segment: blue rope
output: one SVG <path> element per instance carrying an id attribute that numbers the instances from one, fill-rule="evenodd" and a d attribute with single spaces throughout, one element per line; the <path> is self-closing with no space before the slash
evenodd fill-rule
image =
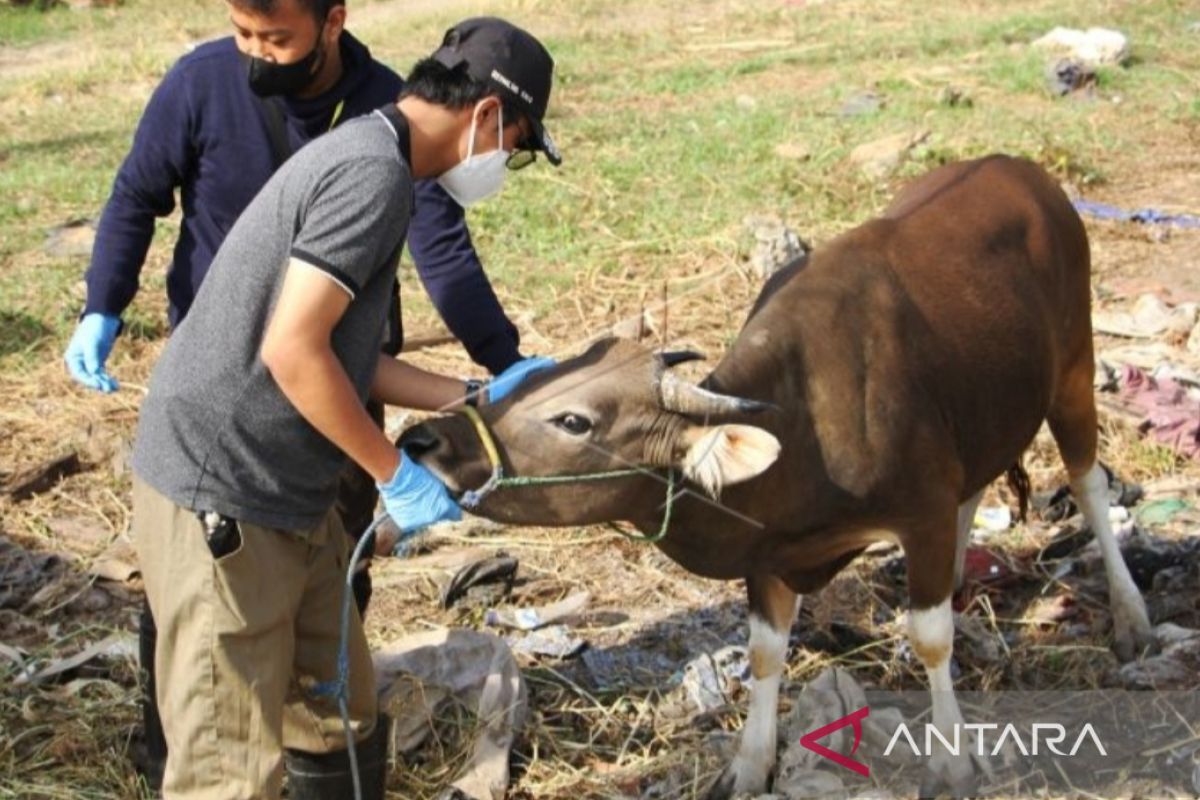
<path id="1" fill-rule="evenodd" d="M 340 631 L 336 678 L 331 681 L 319 683 L 309 691 L 313 697 L 331 697 L 336 699 L 344 729 L 354 789 L 354 800 L 362 800 L 361 780 L 354 735 L 349 714 L 349 636 L 351 605 L 353 598 L 353 580 L 357 566 L 368 546 L 373 545 L 375 530 L 389 517 L 386 512 L 376 517 L 360 537 L 353 551 L 348 565 L 341 609 Z M 402 540 L 413 534 L 401 535 Z"/>
<path id="2" fill-rule="evenodd" d="M 1183 228 L 1200 228 L 1200 216 L 1184 214 L 1170 214 L 1151 208 L 1145 208 L 1129 210 L 1106 204 L 1083 200 L 1077 200 L 1072 203 L 1079 213 L 1103 220 L 1135 222 L 1145 224 L 1171 225 Z"/>

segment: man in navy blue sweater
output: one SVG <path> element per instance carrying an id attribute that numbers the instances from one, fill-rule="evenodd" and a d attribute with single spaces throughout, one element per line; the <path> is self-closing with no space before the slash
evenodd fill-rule
<path id="1" fill-rule="evenodd" d="M 104 366 L 121 327 L 120 316 L 134 298 L 157 218 L 173 212 L 179 190 L 183 218 L 167 279 L 170 324 L 174 328 L 184 319 L 215 255 L 235 221 L 282 162 L 303 145 L 345 121 L 395 101 L 404 85 L 400 76 L 372 58 L 367 48 L 344 29 L 346 10 L 343 0 L 235 0 L 232 6 L 235 36 L 202 45 L 175 63 L 153 95 L 138 126 L 131 149 L 118 174 L 100 222 L 88 275 L 85 312 L 64 356 L 71 374 L 80 384 L 106 393 L 118 386 Z M 517 331 L 503 312 L 473 247 L 462 207 L 434 181 L 419 181 L 407 241 L 418 273 L 437 310 L 474 361 L 493 373 L 513 376 L 546 363 L 546 359 L 522 359 Z M 149 678 L 144 699 L 145 754 L 138 758 L 151 784 L 157 784 L 166 749 L 154 701 L 154 623 L 147 609 L 141 624 L 143 663 Z M 372 515 L 376 498 L 373 480 L 359 469 L 348 469 L 338 500 L 347 531 L 361 531 Z M 396 302 L 386 352 L 398 354 L 402 339 Z M 361 609 L 370 591 L 365 572 L 355 586 Z"/>
<path id="2" fill-rule="evenodd" d="M 233 223 L 278 166 L 280 158 L 272 144 L 271 113 L 279 111 L 287 147 L 294 150 L 343 121 L 395 101 L 404 83 L 395 72 L 373 60 L 367 48 L 343 29 L 346 13 L 343 0 L 275 0 L 269 13 L 259 17 L 273 21 L 265 30 L 238 30 L 236 36 L 201 45 L 171 69 L 153 95 L 140 122 L 130 152 L 115 179 L 112 194 L 100 220 L 87 283 L 85 314 L 65 356 L 72 375 L 81 383 L 104 392 L 117 387 L 104 365 L 120 325 L 119 318 L 138 290 L 139 275 L 154 232 L 155 220 L 174 211 L 176 189 L 180 191 L 183 219 L 167 280 L 170 322 L 174 328 L 186 314 L 213 257 Z M 422 282 L 447 325 L 476 362 L 496 375 L 520 360 L 517 332 L 502 310 L 472 244 L 462 208 L 432 180 L 417 184 L 417 200 L 408 243 Z M 310 83 L 295 93 L 259 98 L 247 78 L 247 54 L 289 65 L 308 55 L 317 57 Z"/>

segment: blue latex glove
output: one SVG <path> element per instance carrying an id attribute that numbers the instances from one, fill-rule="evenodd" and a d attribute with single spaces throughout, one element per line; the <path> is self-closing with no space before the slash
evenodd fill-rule
<path id="1" fill-rule="evenodd" d="M 403 534 L 411 534 L 437 522 L 462 520 L 462 511 L 450 496 L 445 486 L 425 467 L 413 461 L 401 450 L 401 462 L 396 472 L 388 482 L 376 484 L 386 510 Z"/>
<path id="2" fill-rule="evenodd" d="M 105 372 L 105 364 L 121 326 L 120 318 L 94 312 L 85 315 L 80 322 L 64 354 L 65 361 L 70 375 L 81 385 L 107 393 L 118 390 L 118 382 Z"/>
<path id="3" fill-rule="evenodd" d="M 487 384 L 487 399 L 489 403 L 494 403 L 499 401 L 516 389 L 519 384 L 531 374 L 538 371 L 549 369 L 556 366 L 557 361 L 546 357 L 528 357 L 514 363 Z"/>

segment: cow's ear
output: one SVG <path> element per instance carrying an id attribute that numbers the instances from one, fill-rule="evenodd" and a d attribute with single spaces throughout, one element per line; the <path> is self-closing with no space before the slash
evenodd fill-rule
<path id="1" fill-rule="evenodd" d="M 755 477 L 771 466 L 779 455 L 781 445 L 774 435 L 762 429 L 752 426 L 731 424 L 708 427 L 696 427 L 689 429 L 685 435 L 687 449 L 680 465 L 686 477 L 702 486 L 713 497 L 718 496 L 723 486 L 739 483 Z"/>

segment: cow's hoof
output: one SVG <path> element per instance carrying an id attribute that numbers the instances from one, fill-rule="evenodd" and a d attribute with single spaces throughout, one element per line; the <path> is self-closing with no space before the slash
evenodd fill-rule
<path id="1" fill-rule="evenodd" d="M 1120 661 L 1129 662 L 1143 656 L 1154 655 L 1159 651 L 1159 643 L 1149 622 L 1144 605 L 1139 605 L 1129 610 L 1115 610 L 1113 615 L 1114 651 Z"/>
<path id="2" fill-rule="evenodd" d="M 1116 634 L 1114 641 L 1114 652 L 1120 661 L 1124 663 L 1133 661 L 1141 657 L 1156 655 L 1159 651 L 1159 644 L 1153 635 L 1148 635 L 1129 632 L 1124 634 Z"/>
<path id="3" fill-rule="evenodd" d="M 751 769 L 747 763 L 735 759 L 721 774 L 705 795 L 705 800 L 728 800 L 736 796 L 747 794 L 754 796 L 768 792 L 769 771 Z"/>

